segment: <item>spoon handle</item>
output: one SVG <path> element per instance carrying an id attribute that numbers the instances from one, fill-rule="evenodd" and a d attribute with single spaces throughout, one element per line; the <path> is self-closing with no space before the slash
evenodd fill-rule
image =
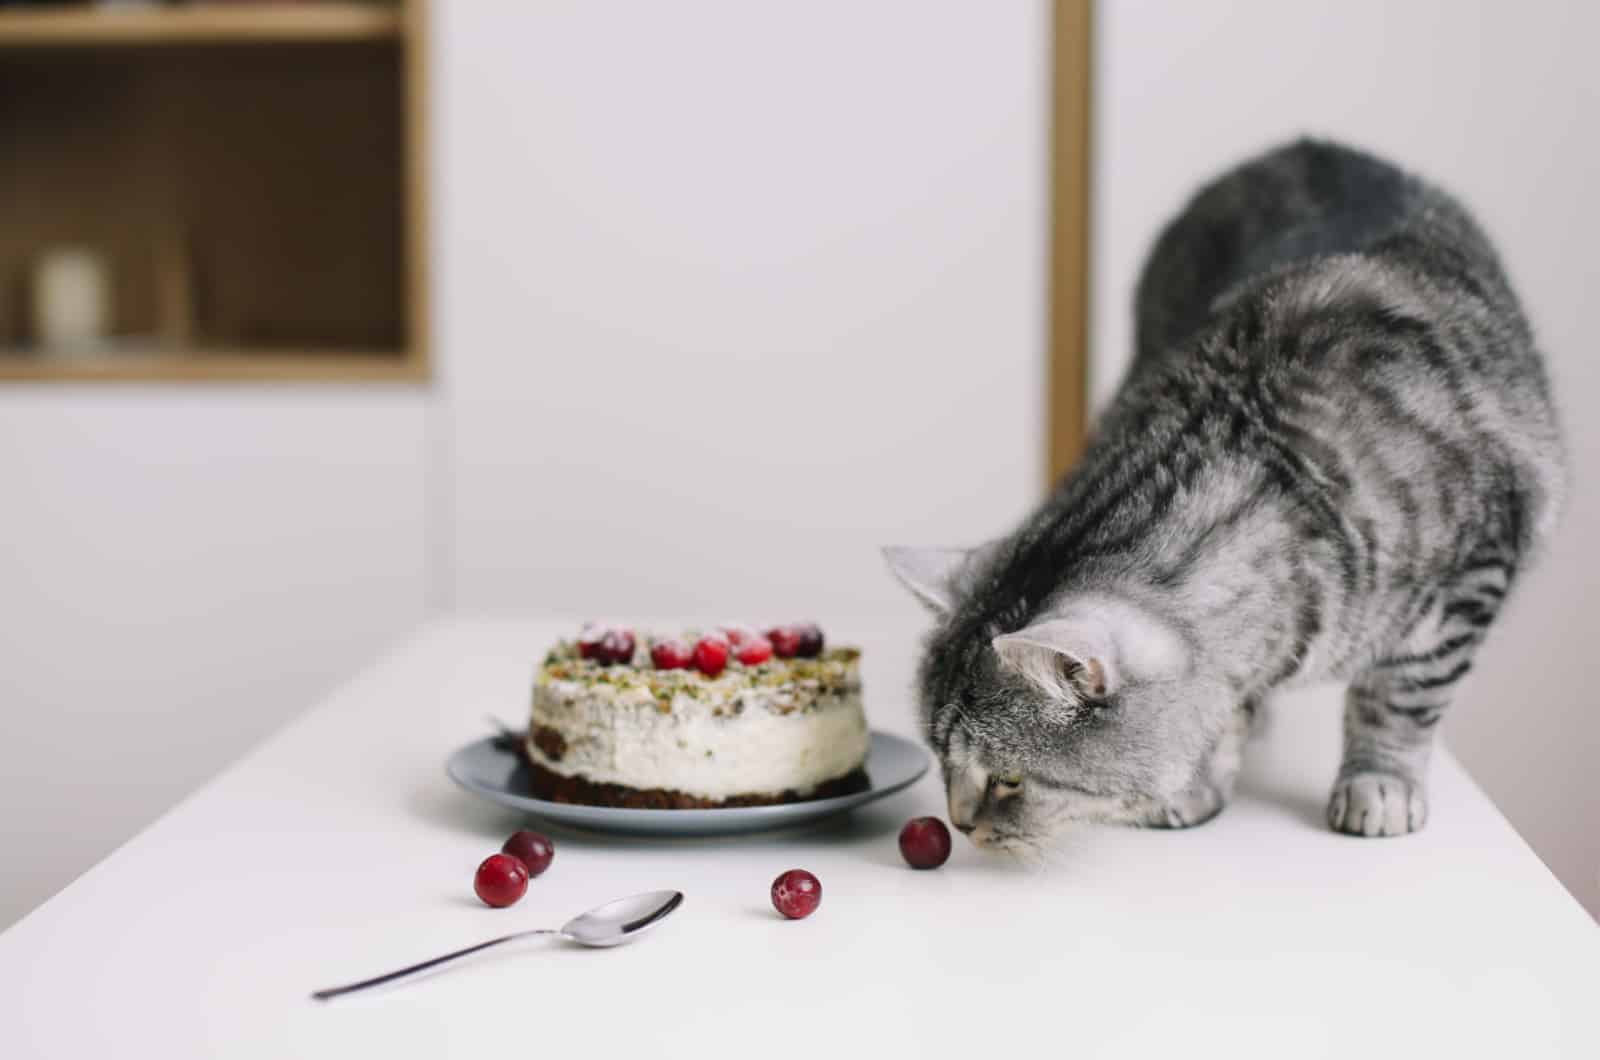
<path id="1" fill-rule="evenodd" d="M 450 963 L 504 943 L 537 935 L 559 935 L 560 931 L 549 929 L 537 929 L 516 933 L 493 939 L 374 977 L 336 987 L 316 991 L 311 996 L 314 1000 L 324 1001 L 335 997 L 391 982 Z"/>

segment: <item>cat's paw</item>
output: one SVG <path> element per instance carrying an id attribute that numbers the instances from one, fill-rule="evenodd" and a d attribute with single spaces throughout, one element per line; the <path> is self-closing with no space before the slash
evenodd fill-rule
<path id="1" fill-rule="evenodd" d="M 1143 823 L 1146 827 L 1169 829 L 1183 829 L 1203 824 L 1218 815 L 1224 807 L 1226 801 L 1222 793 L 1215 787 L 1209 784 L 1197 784 L 1166 803 L 1155 805 L 1146 816 Z"/>
<path id="2" fill-rule="evenodd" d="M 1361 772 L 1340 780 L 1335 784 L 1328 808 L 1328 823 L 1333 830 L 1347 834 L 1370 837 L 1403 835 L 1420 830 L 1426 822 L 1427 812 L 1426 796 L 1420 785 L 1395 775 L 1376 772 Z"/>

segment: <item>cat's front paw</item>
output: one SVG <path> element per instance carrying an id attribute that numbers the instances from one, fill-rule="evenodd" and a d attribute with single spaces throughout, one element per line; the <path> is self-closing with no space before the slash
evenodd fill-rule
<path id="1" fill-rule="evenodd" d="M 1222 793 L 1213 785 L 1206 783 L 1195 785 L 1169 802 L 1154 806 L 1142 822 L 1147 828 L 1183 829 L 1203 824 L 1219 814 L 1224 807 L 1226 801 Z"/>
<path id="2" fill-rule="evenodd" d="M 1395 775 L 1376 772 L 1363 772 L 1341 779 L 1335 784 L 1328 808 L 1328 823 L 1333 830 L 1347 834 L 1370 837 L 1403 835 L 1420 830 L 1425 823 L 1427 815 L 1426 797 L 1420 785 Z"/>

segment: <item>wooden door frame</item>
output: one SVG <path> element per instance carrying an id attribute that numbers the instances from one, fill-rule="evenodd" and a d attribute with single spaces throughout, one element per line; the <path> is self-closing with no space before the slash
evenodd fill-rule
<path id="1" fill-rule="evenodd" d="M 1087 395 L 1088 266 L 1090 227 L 1090 181 L 1092 44 L 1093 26 L 1092 0 L 1054 0 L 1052 37 L 1050 274 L 1048 290 L 1048 337 L 1046 463 L 1048 485 L 1054 485 L 1080 458 L 1086 439 Z"/>

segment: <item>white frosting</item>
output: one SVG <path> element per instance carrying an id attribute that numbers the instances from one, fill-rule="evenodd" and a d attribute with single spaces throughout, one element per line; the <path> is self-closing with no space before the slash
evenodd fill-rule
<path id="1" fill-rule="evenodd" d="M 863 764 L 870 743 L 858 682 L 852 682 L 840 692 L 821 696 L 803 709 L 793 709 L 794 687 L 753 687 L 732 681 L 708 681 L 693 695 L 677 692 L 666 711 L 647 688 L 596 684 L 545 677 L 534 687 L 533 726 L 546 726 L 561 734 L 566 744 L 559 761 L 549 756 L 529 739 L 529 753 L 536 762 L 562 775 L 638 788 L 671 790 L 710 800 L 791 791 L 807 795 L 819 785 L 852 772 Z"/>

